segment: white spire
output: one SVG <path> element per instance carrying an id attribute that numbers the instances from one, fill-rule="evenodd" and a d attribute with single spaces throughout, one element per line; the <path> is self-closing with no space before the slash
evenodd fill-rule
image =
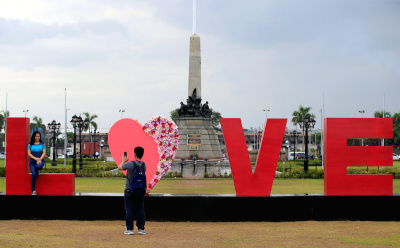
<path id="1" fill-rule="evenodd" d="M 196 14 L 197 10 L 196 12 L 196 0 L 193 0 L 193 33 L 196 33 L 197 32 L 196 27 L 197 29 L 196 18 L 197 20 Z"/>

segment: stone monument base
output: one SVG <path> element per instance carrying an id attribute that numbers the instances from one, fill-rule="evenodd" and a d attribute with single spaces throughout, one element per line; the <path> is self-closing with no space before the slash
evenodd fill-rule
<path id="1" fill-rule="evenodd" d="M 211 122 L 211 118 L 203 117 L 179 117 L 176 123 L 179 129 L 180 138 L 179 147 L 175 160 L 180 160 L 183 156 L 187 160 L 191 160 L 194 156 L 198 159 L 204 159 L 206 156 L 209 159 L 217 158 L 221 158 L 222 154 L 218 138 L 216 131 L 213 127 Z"/>

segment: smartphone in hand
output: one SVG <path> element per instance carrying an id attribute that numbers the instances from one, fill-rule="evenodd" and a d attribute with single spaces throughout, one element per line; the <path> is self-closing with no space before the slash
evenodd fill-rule
<path id="1" fill-rule="evenodd" d="M 127 157 L 127 152 L 124 152 L 124 157 Z"/>

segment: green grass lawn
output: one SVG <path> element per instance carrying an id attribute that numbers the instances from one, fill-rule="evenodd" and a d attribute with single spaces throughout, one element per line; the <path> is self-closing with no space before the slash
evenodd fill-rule
<path id="1" fill-rule="evenodd" d="M 196 180 L 176 179 L 162 179 L 154 188 L 151 193 L 185 194 L 235 194 L 233 179 L 200 179 Z M 271 194 L 302 194 L 306 193 L 311 194 L 323 194 L 324 190 L 324 184 L 323 179 L 275 179 L 273 185 Z M 77 193 L 122 193 L 125 186 L 125 178 L 76 178 L 75 188 Z M 394 193 L 400 193 L 400 179 L 396 179 L 393 181 L 394 187 L 393 188 Z M 0 178 L 0 192 L 5 192 L 6 189 L 5 184 L 5 177 Z"/>
<path id="2" fill-rule="evenodd" d="M 233 179 L 201 179 L 197 180 L 171 179 L 163 178 L 150 193 L 188 194 L 235 194 Z M 294 194 L 315 193 L 322 194 L 324 191 L 324 186 L 323 179 L 275 179 L 273 185 L 271 194 Z M 75 188 L 77 193 L 100 193 L 123 193 L 125 182 L 125 178 L 85 178 L 79 177 L 75 179 Z M 293 162 L 286 162 L 285 164 L 286 172 L 292 165 L 292 168 L 301 168 L 301 166 L 296 164 L 301 163 L 301 161 L 295 161 Z M 400 179 L 396 179 L 392 182 L 394 186 L 393 193 L 400 193 Z M 5 178 L 0 178 L 0 192 L 5 192 Z M 394 161 L 393 164 L 395 168 L 400 168 L 400 161 Z M 4 160 L 0 160 L 0 167 L 4 167 Z M 279 162 L 277 167 L 282 167 L 283 163 Z M 310 166 L 310 170 L 315 170 L 315 166 Z M 63 163 L 56 166 L 59 167 L 64 167 Z M 321 165 L 316 168 L 321 171 Z M 97 166 L 97 164 L 93 164 L 89 166 Z M 67 164 L 67 168 L 72 166 Z M 48 166 L 52 167 L 49 163 Z M 312 163 L 316 161 L 311 161 Z"/>
<path id="3" fill-rule="evenodd" d="M 288 172 L 292 169 L 296 169 L 303 168 L 303 160 L 298 160 L 294 161 L 293 160 L 285 162 L 285 171 Z M 84 168 L 93 168 L 102 169 L 104 164 L 103 165 L 103 161 L 84 161 Z M 317 163 L 321 163 L 321 160 L 310 160 L 309 165 L 309 170 L 312 171 L 318 170 L 318 171 L 322 170 L 322 166 L 316 166 L 312 164 Z M 46 168 L 60 168 L 58 169 L 64 168 L 63 159 L 57 159 L 58 163 L 57 166 L 52 166 L 50 161 L 46 161 Z M 393 167 L 384 167 L 387 168 L 395 168 L 400 169 L 400 160 L 396 160 L 398 161 L 393 161 Z M 66 168 L 72 170 L 72 159 L 67 159 Z M 278 162 L 277 166 L 277 170 L 282 171 L 283 166 L 283 162 Z M 114 162 L 106 162 L 106 166 L 116 166 Z M 367 167 L 353 167 L 349 166 L 348 169 L 352 169 L 356 168 L 361 169 L 367 169 Z M 4 166 L 4 159 L 0 159 L 0 168 Z M 377 167 L 369 167 L 369 170 L 377 170 Z M 79 159 L 77 162 L 77 168 L 79 168 Z M 383 167 L 379 167 L 380 169 Z"/>

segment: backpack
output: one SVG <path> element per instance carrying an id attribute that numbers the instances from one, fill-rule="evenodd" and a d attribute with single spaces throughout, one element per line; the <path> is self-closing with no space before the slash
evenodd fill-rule
<path id="1" fill-rule="evenodd" d="M 147 185 L 146 179 L 146 175 L 143 169 L 143 164 L 144 163 L 140 162 L 140 165 L 134 169 L 134 172 L 131 180 L 129 184 L 130 189 L 131 193 L 136 194 L 142 194 L 144 195 L 146 191 Z"/>

